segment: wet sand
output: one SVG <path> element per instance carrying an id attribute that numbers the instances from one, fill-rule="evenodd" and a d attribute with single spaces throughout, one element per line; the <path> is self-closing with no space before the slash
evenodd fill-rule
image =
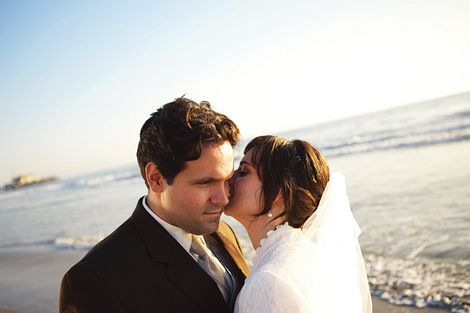
<path id="1" fill-rule="evenodd" d="M 9 250 L 0 252 L 0 310 L 12 311 L 21 313 L 58 312 L 59 289 L 62 277 L 68 269 L 84 255 L 86 251 L 67 250 L 59 251 L 47 251 L 36 249 L 32 251 L 23 251 Z"/>
<path id="2" fill-rule="evenodd" d="M 450 311 L 437 308 L 419 308 L 407 306 L 401 306 L 393 305 L 383 300 L 373 297 L 373 313 L 388 313 L 386 312 L 394 313 L 437 313 L 450 312 Z"/>

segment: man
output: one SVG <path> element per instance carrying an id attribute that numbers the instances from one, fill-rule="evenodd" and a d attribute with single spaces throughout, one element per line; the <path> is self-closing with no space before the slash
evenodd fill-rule
<path id="1" fill-rule="evenodd" d="M 224 207 L 228 202 L 228 181 L 233 172 L 233 148 L 239 140 L 239 130 L 235 123 L 225 116 L 212 110 L 208 102 L 198 104 L 188 99 L 179 98 L 157 110 L 142 127 L 137 157 L 142 175 L 148 188 L 148 195 L 140 199 L 132 216 L 110 235 L 99 243 L 80 261 L 67 272 L 62 281 L 60 293 L 60 312 L 232 312 L 237 295 L 248 273 L 240 245 L 231 228 L 224 222 L 219 223 Z"/>

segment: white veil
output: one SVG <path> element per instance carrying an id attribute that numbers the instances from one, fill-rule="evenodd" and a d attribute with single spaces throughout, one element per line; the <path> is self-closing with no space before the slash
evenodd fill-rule
<path id="1" fill-rule="evenodd" d="M 329 182 L 323 194 L 318 208 L 314 214 L 307 220 L 302 229 L 302 233 L 316 245 L 318 253 L 315 257 L 315 264 L 311 265 L 322 269 L 316 273 L 315 283 L 325 287 L 324 297 L 328 298 L 328 302 L 333 306 L 339 302 L 343 302 L 343 307 L 347 302 L 348 312 L 355 312 L 372 313 L 372 305 L 366 270 L 358 239 L 361 231 L 352 214 L 347 194 L 344 175 L 340 173 L 331 173 Z M 331 287 L 341 294 L 329 294 L 327 286 Z"/>

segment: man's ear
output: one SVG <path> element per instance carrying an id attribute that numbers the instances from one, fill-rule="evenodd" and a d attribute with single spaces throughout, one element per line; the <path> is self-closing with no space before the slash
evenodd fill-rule
<path id="1" fill-rule="evenodd" d="M 146 174 L 146 178 L 149 185 L 149 188 L 155 193 L 161 193 L 165 188 L 165 182 L 163 177 L 154 163 L 148 163 L 145 169 Z"/>

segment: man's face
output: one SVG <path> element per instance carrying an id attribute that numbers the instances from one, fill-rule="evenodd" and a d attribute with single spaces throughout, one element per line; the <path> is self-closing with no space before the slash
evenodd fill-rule
<path id="1" fill-rule="evenodd" d="M 157 214 L 169 223 L 178 227 L 190 233 L 200 235 L 214 232 L 218 229 L 220 217 L 228 200 L 229 191 L 228 182 L 233 173 L 233 150 L 228 141 L 222 144 L 207 144 L 203 145 L 202 153 L 199 159 L 186 162 L 186 166 L 184 170 L 177 174 L 174 179 L 172 185 L 168 185 L 164 180 L 165 188 L 161 195 L 161 211 Z"/>

